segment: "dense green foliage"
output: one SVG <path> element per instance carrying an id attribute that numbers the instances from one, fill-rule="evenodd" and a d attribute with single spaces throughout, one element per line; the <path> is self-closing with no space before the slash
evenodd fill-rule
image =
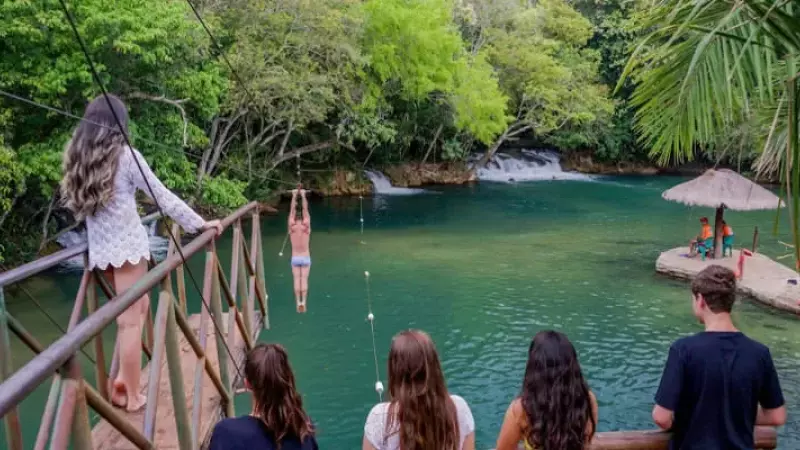
<path id="1" fill-rule="evenodd" d="M 107 89 L 121 96 L 130 107 L 132 139 L 165 184 L 204 209 L 230 210 L 249 199 L 263 199 L 295 182 L 295 162 L 321 170 L 408 161 L 463 160 L 471 153 L 488 149 L 487 155 L 508 142 L 523 137 L 565 150 L 593 151 L 602 159 L 627 159 L 636 156 L 626 92 L 612 95 L 630 37 L 629 12 L 620 1 L 596 6 L 595 2 L 492 0 L 206 0 L 198 4 L 220 47 L 215 46 L 184 1 L 129 0 L 121 1 L 86 0 L 69 3 Z M 0 232 L 4 237 L 0 254 L 17 261 L 44 247 L 71 219 L 57 202 L 61 152 L 78 120 L 0 96 Z M 10 0 L 0 4 L 0 89 L 79 115 L 87 101 L 100 92 L 56 0 L 37 2 Z"/>

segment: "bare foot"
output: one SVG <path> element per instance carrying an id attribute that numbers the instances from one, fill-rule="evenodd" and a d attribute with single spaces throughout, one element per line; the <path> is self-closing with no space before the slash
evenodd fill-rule
<path id="1" fill-rule="evenodd" d="M 120 379 L 113 381 L 110 395 L 111 403 L 115 406 L 121 408 L 126 408 L 127 404 L 127 391 L 125 385 Z"/>
<path id="2" fill-rule="evenodd" d="M 146 402 L 146 396 L 141 394 L 137 393 L 134 399 L 128 398 L 127 406 L 126 410 L 131 413 L 136 412 L 140 410 L 145 406 Z"/>

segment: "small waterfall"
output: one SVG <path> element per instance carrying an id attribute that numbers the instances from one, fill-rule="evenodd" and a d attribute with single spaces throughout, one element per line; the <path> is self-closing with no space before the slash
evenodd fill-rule
<path id="1" fill-rule="evenodd" d="M 404 188 L 392 186 L 391 181 L 382 173 L 378 171 L 371 171 L 367 170 L 365 173 L 372 183 L 373 187 L 373 193 L 379 195 L 412 195 L 427 192 L 422 189 Z"/>
<path id="2" fill-rule="evenodd" d="M 560 155 L 554 151 L 546 150 L 522 150 L 519 154 L 512 155 L 507 153 L 496 152 L 487 165 L 478 169 L 477 173 L 478 179 L 484 181 L 505 182 L 551 180 L 568 180 L 591 181 L 594 177 L 576 172 L 564 172 L 560 164 Z M 477 154 L 470 157 L 470 162 L 474 164 L 480 161 L 483 155 Z"/>
<path id="3" fill-rule="evenodd" d="M 157 261 L 163 260 L 166 256 L 168 250 L 170 239 L 157 235 L 157 221 L 153 221 L 145 226 L 147 230 L 150 250 Z M 58 244 L 65 248 L 85 243 L 87 239 L 85 227 L 80 229 L 65 233 L 57 239 Z M 60 266 L 60 270 L 69 272 L 83 270 L 84 266 L 84 261 L 83 256 L 78 256 L 65 261 Z"/>

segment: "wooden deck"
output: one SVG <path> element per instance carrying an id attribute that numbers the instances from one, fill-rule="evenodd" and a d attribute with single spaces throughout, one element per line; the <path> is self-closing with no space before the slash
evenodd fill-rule
<path id="1" fill-rule="evenodd" d="M 800 285 L 791 285 L 788 280 L 797 280 L 800 284 L 800 275 L 792 269 L 761 254 L 757 253 L 745 258 L 744 267 L 744 275 L 737 284 L 738 292 L 754 299 L 768 306 L 791 313 L 800 314 Z M 686 256 L 688 252 L 687 247 L 679 247 L 661 253 L 656 263 L 657 272 L 684 279 L 690 279 L 706 267 L 715 264 L 727 267 L 735 271 L 740 254 L 740 250 L 734 250 L 732 257 L 702 261 L 700 257 L 690 258 Z"/>
<path id="2" fill-rule="evenodd" d="M 154 447 L 158 449 L 179 449 L 179 444 L 168 372 L 165 358 L 162 360 L 154 441 Z M 210 431 L 223 414 L 220 405 L 221 398 L 208 375 L 204 373 L 203 378 L 199 436 L 204 439 L 210 436 Z M 112 450 L 125 450 L 137 448 L 108 423 L 101 420 L 92 429 L 93 449 Z M 192 408 L 194 393 L 192 388 L 197 358 L 188 341 L 178 331 L 181 362 L 184 384 L 184 391 L 189 415 L 193 414 Z M 218 368 L 218 361 L 214 326 L 209 320 L 205 332 L 207 336 L 206 355 L 213 366 Z M 136 413 L 128 413 L 121 409 L 115 409 L 141 431 L 144 419 L 144 409 Z M 231 350 L 240 368 L 244 359 L 244 345 L 240 336 Z M 200 315 L 196 314 L 189 317 L 189 325 L 199 338 Z M 148 385 L 149 364 L 142 370 L 141 381 L 141 392 L 145 395 Z M 226 312 L 219 324 L 227 335 L 228 318 Z M 260 317 L 257 317 L 257 324 L 254 328 L 256 335 L 260 329 Z M 237 380 L 235 369 L 231 367 L 231 380 Z"/>

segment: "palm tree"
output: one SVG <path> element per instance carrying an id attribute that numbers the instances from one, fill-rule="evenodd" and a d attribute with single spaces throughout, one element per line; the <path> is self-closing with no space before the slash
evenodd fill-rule
<path id="1" fill-rule="evenodd" d="M 744 147 L 755 147 L 758 154 L 754 167 L 759 174 L 779 175 L 788 202 L 797 266 L 800 270 L 800 234 L 797 229 L 800 209 L 800 163 L 800 143 L 798 137 L 800 46 L 800 0 L 655 0 L 642 25 L 643 37 L 633 52 L 620 82 L 631 76 L 637 84 L 631 102 L 636 107 L 637 131 L 660 163 L 690 161 L 698 148 L 724 155 L 737 140 Z"/>

